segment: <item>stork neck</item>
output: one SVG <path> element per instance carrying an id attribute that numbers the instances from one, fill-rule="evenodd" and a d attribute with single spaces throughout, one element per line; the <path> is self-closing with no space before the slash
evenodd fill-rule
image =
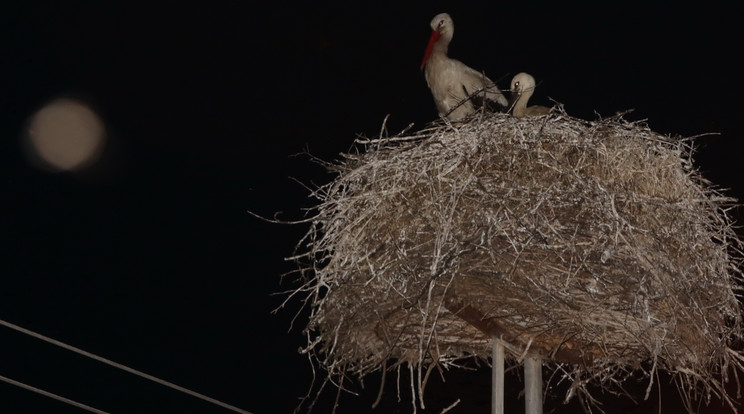
<path id="1" fill-rule="evenodd" d="M 528 101 L 532 94 L 532 90 L 526 90 L 526 91 L 519 93 L 517 100 L 514 105 L 513 113 L 520 113 L 526 109 Z"/>
<path id="2" fill-rule="evenodd" d="M 433 49 L 433 53 L 441 53 L 447 55 L 448 51 L 448 47 L 452 38 L 451 34 L 447 33 L 443 33 L 438 41 L 434 44 Z"/>

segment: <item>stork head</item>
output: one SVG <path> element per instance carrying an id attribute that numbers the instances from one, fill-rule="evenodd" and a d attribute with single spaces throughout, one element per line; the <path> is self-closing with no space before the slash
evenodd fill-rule
<path id="1" fill-rule="evenodd" d="M 440 13 L 433 18 L 430 24 L 432 31 L 426 50 L 425 55 L 422 61 L 420 68 L 424 68 L 433 50 L 434 46 L 442 37 L 444 40 L 448 44 L 453 35 L 454 29 L 454 25 L 450 16 L 446 13 Z"/>
<path id="2" fill-rule="evenodd" d="M 525 94 L 529 96 L 533 93 L 535 86 L 535 80 L 529 73 L 521 72 L 514 76 L 511 82 L 511 93 L 520 95 Z"/>
<path id="3" fill-rule="evenodd" d="M 449 14 L 445 13 L 440 13 L 433 18 L 430 24 L 432 31 L 439 32 L 441 36 L 451 37 L 454 31 L 454 26 L 453 21 Z"/>

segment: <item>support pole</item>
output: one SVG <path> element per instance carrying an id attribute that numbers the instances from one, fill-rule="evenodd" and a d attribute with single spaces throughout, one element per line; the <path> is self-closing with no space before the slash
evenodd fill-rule
<path id="1" fill-rule="evenodd" d="M 504 414 L 504 344 L 499 340 L 493 337 L 492 362 L 492 414 Z"/>
<path id="2" fill-rule="evenodd" d="M 529 356 L 524 359 L 525 387 L 525 414 L 543 414 L 542 393 L 542 365 L 541 358 L 538 356 L 533 357 Z"/>

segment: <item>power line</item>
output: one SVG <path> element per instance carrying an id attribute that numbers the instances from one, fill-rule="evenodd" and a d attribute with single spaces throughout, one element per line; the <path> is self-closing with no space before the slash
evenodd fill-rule
<path id="1" fill-rule="evenodd" d="M 101 414 L 109 414 L 109 413 L 89 406 L 78 402 L 41 389 L 32 386 L 0 375 L 0 380 L 25 389 L 31 391 L 35 392 L 40 394 L 74 406 L 94 413 Z"/>
<path id="2" fill-rule="evenodd" d="M 68 350 L 98 361 L 149 380 L 192 396 L 241 414 L 253 414 L 250 412 L 239 408 L 207 396 L 153 376 L 121 364 L 83 350 L 46 336 L 40 334 L 22 327 L 0 319 L 0 324 L 9 328 L 36 338 Z"/>

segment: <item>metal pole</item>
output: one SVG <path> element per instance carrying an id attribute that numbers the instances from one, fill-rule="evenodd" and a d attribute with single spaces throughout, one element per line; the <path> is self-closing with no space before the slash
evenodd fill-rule
<path id="1" fill-rule="evenodd" d="M 495 338 L 493 338 L 492 361 L 492 414 L 504 414 L 504 346 L 502 342 Z"/>
<path id="2" fill-rule="evenodd" d="M 543 414 L 542 393 L 542 365 L 540 356 L 535 357 L 526 357 L 524 361 L 525 385 L 525 414 Z"/>

